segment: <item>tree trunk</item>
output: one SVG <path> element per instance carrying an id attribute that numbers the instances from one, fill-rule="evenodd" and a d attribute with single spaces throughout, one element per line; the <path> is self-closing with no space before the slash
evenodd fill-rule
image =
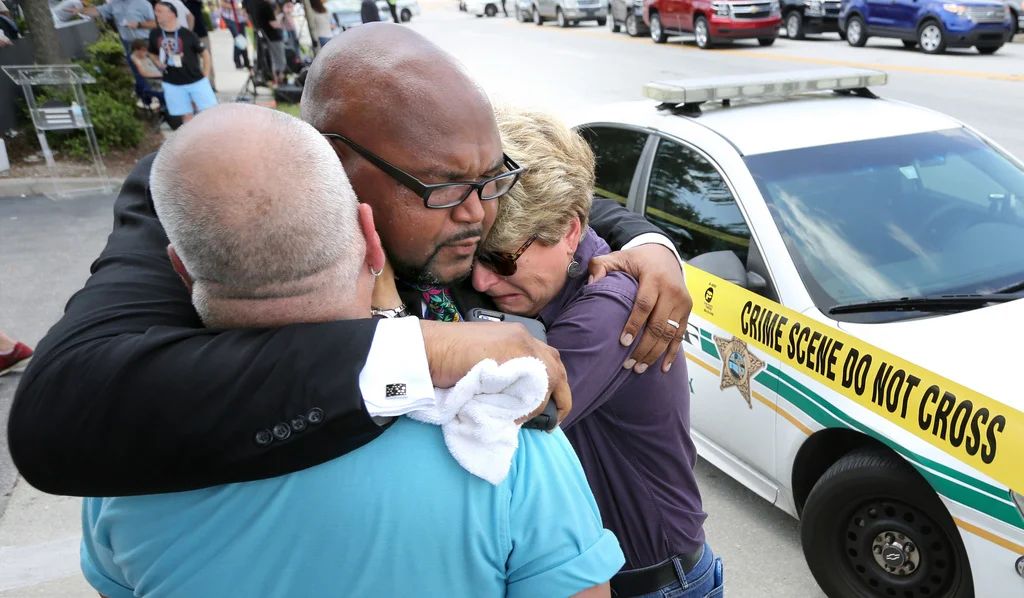
<path id="1" fill-rule="evenodd" d="M 36 64 L 44 65 L 59 64 L 67 64 L 68 60 L 66 59 L 59 43 L 51 12 L 47 0 L 23 0 L 22 6 L 33 46 L 33 58 Z"/>

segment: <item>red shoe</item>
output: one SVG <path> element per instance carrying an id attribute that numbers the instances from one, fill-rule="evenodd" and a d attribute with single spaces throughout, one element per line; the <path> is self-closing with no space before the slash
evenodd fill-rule
<path id="1" fill-rule="evenodd" d="M 19 341 L 10 353 L 0 354 L 0 376 L 10 373 L 23 371 L 27 365 L 33 353 L 32 349 Z"/>

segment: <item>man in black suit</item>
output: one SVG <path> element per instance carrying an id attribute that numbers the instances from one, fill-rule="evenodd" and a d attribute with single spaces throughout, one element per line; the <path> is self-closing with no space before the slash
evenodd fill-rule
<path id="1" fill-rule="evenodd" d="M 533 355 L 547 360 L 558 403 L 565 369 L 519 327 L 493 324 L 447 324 L 403 318 L 292 325 L 273 330 L 204 328 L 168 258 L 166 236 L 146 191 L 152 158 L 147 156 L 128 177 L 114 206 L 114 229 L 85 286 L 68 302 L 64 316 L 38 345 L 35 358 L 21 381 L 11 412 L 9 434 L 12 457 L 27 482 L 46 492 L 84 496 L 117 496 L 178 491 L 283 475 L 336 458 L 379 437 L 393 417 L 414 409 L 417 388 L 451 385 L 481 359 Z M 366 145 L 362 152 L 385 155 L 393 166 L 433 182 L 449 180 L 480 181 L 500 170 L 501 143 L 489 102 L 452 58 L 411 30 L 384 23 L 358 27 L 324 49 L 311 70 L 302 101 L 303 117 L 323 133 L 346 134 Z M 393 209 L 390 214 L 381 212 L 378 228 L 397 274 L 410 282 L 429 282 L 452 291 L 458 309 L 466 310 L 484 301 L 462 282 L 472 262 L 471 233 L 481 237 L 494 219 L 494 202 L 482 201 L 476 191 L 455 208 L 431 209 L 404 184 L 348 144 L 332 140 L 360 199 Z M 633 356 L 639 364 L 652 364 L 668 348 L 667 362 L 676 356 L 682 336 L 668 331 L 667 319 L 684 322 L 691 306 L 674 253 L 649 243 L 593 264 L 593 268 L 627 269 L 641 280 L 637 306 L 625 331 L 632 338 L 650 316 L 651 323 Z M 657 229 L 613 202 L 597 202 L 591 224 L 615 248 Z M 248 152 L 254 157 L 222 175 L 243 178 L 251 168 L 281 168 L 280 157 Z M 381 60 L 395 68 L 380 70 Z"/>

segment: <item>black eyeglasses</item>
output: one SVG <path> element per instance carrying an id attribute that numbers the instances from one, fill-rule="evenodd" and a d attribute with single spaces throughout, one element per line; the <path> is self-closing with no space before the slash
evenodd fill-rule
<path id="1" fill-rule="evenodd" d="M 423 199 L 425 207 L 435 209 L 452 208 L 462 203 L 476 190 L 481 200 L 489 200 L 497 198 L 507 193 L 518 180 L 524 170 L 507 155 L 503 153 L 503 164 L 507 171 L 479 182 L 457 182 L 434 184 L 426 184 L 342 135 L 331 133 L 321 133 L 326 138 L 340 141 L 395 180 L 415 193 Z"/>
<path id="2" fill-rule="evenodd" d="M 486 252 L 482 252 L 477 255 L 477 260 L 488 269 L 497 274 L 503 276 L 513 276 L 517 271 L 517 261 L 521 256 L 531 245 L 537 239 L 537 235 L 532 235 L 515 253 Z"/>

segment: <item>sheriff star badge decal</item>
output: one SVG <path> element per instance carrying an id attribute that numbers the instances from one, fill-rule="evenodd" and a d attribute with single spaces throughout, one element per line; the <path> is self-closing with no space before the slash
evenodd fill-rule
<path id="1" fill-rule="evenodd" d="M 736 338 L 726 339 L 715 336 L 714 340 L 723 363 L 721 375 L 720 391 L 732 387 L 736 387 L 752 409 L 751 394 L 751 380 L 766 364 L 750 352 L 745 342 Z"/>

